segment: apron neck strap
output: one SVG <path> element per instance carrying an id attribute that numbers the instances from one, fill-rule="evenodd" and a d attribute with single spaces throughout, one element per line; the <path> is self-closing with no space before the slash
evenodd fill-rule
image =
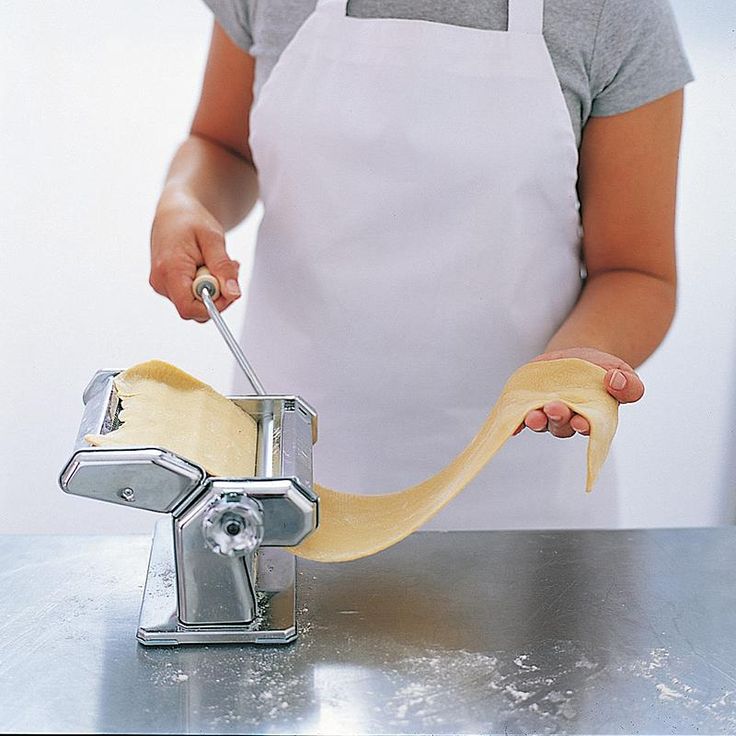
<path id="1" fill-rule="evenodd" d="M 512 32 L 538 35 L 542 34 L 543 26 L 543 20 L 544 0 L 508 0 L 508 31 Z M 347 16 L 347 0 L 317 0 L 316 9 L 342 17 Z"/>
<path id="2" fill-rule="evenodd" d="M 541 34 L 543 29 L 543 20 L 544 0 L 509 0 L 508 7 L 508 31 L 512 32 L 530 34 Z"/>
<path id="3" fill-rule="evenodd" d="M 317 0 L 315 11 L 318 10 L 329 13 L 336 16 L 347 16 L 347 0 Z"/>

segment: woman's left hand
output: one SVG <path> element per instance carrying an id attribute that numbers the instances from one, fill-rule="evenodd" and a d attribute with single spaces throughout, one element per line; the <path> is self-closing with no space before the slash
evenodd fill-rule
<path id="1" fill-rule="evenodd" d="M 613 355 L 591 348 L 573 348 L 545 353 L 537 357 L 531 362 L 569 358 L 579 358 L 598 365 L 607 371 L 603 381 L 609 394 L 622 403 L 630 403 L 638 401 L 644 395 L 644 386 L 640 378 L 630 365 Z M 526 427 L 536 432 L 548 431 L 557 437 L 564 438 L 573 436 L 576 432 L 587 436 L 590 431 L 590 425 L 584 417 L 575 413 L 565 404 L 557 399 L 544 405 L 542 409 L 534 410 L 528 413 L 523 424 L 518 427 L 514 434 L 519 433 Z"/>

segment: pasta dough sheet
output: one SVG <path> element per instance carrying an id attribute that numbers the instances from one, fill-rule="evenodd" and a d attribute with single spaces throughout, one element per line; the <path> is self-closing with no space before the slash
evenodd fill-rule
<path id="1" fill-rule="evenodd" d="M 116 376 L 114 382 L 123 405 L 119 417 L 122 423 L 118 429 L 103 435 L 86 435 L 85 440 L 93 445 L 103 447 L 126 447 L 135 446 L 158 447 L 171 451 L 202 466 L 211 474 L 226 477 L 253 477 L 256 465 L 257 423 L 253 418 L 210 387 L 171 365 L 161 361 L 149 361 L 132 367 Z"/>
<path id="2" fill-rule="evenodd" d="M 618 422 L 618 403 L 604 388 L 605 369 L 577 358 L 527 363 L 512 375 L 476 436 L 451 463 L 431 478 L 404 490 L 380 495 L 358 495 L 315 486 L 319 497 L 319 528 L 293 550 L 297 556 L 324 562 L 346 561 L 374 554 L 404 539 L 434 516 L 478 474 L 519 426 L 528 412 L 554 400 L 560 400 L 589 421 L 591 430 L 588 445 L 586 490 L 590 491 L 607 456 Z M 157 361 L 137 365 L 115 378 L 124 403 L 123 427 L 107 435 L 86 437 L 91 443 L 109 446 L 152 445 L 168 448 L 200 464 L 214 476 L 251 476 L 254 468 L 255 423 L 226 398 L 173 366 Z M 189 417 L 206 416 L 208 430 L 191 435 Z M 236 421 L 232 411 L 245 417 L 245 422 Z"/>

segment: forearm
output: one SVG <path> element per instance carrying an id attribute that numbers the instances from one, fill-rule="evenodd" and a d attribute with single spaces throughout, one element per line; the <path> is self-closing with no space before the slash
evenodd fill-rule
<path id="1" fill-rule="evenodd" d="M 180 147 L 172 160 L 158 206 L 158 210 L 177 205 L 189 198 L 196 198 L 227 231 L 244 219 L 251 210 L 258 197 L 257 173 L 253 164 L 237 154 L 216 143 L 195 135 L 191 135 Z"/>
<path id="2" fill-rule="evenodd" d="M 616 356 L 636 367 L 654 352 L 666 335 L 674 315 L 676 300 L 676 288 L 673 283 L 642 272 L 625 270 L 603 272 L 588 279 L 577 303 L 568 317 L 549 342 L 545 352 L 549 352 L 579 347 L 591 347 Z"/>

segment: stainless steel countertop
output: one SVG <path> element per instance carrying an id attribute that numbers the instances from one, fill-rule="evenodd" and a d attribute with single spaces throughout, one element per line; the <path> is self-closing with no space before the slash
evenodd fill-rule
<path id="1" fill-rule="evenodd" d="M 570 733 L 722 734 L 736 732 L 736 528 L 568 532 L 486 532 L 418 533 L 384 553 L 357 562 L 334 565 L 299 563 L 299 640 L 287 646 L 207 646 L 149 649 L 136 644 L 135 633 L 149 547 L 149 537 L 41 536 L 1 537 L 0 662 L 0 730 L 5 732 L 290 733 Z"/>

